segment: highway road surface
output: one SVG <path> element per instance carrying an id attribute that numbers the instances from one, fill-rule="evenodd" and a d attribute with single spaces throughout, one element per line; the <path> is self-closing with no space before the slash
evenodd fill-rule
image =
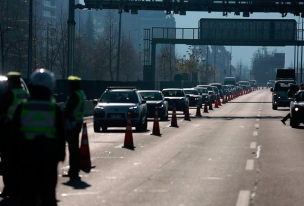
<path id="1" fill-rule="evenodd" d="M 65 162 L 58 167 L 57 199 L 60 206 L 147 206 L 254 206 L 304 206 L 304 125 L 294 129 L 289 126 L 289 120 L 285 126 L 279 120 L 288 113 L 288 108 L 271 109 L 271 92 L 264 88 L 239 97 L 225 104 L 206 113 L 201 110 L 202 117 L 195 117 L 196 108 L 190 108 L 190 115 L 191 121 L 185 121 L 183 113 L 177 113 L 178 128 L 170 127 L 171 121 L 159 121 L 161 136 L 150 135 L 153 125 L 153 119 L 149 119 L 147 132 L 136 132 L 134 127 L 132 133 L 135 150 L 122 148 L 125 136 L 125 128 L 109 128 L 107 132 L 94 133 L 92 116 L 85 118 L 88 133 L 91 162 L 95 167 L 88 171 L 80 171 L 81 178 L 74 180 L 60 176 L 61 173 L 68 170 L 68 154 Z M 0 200 L 0 205 L 18 205 L 16 200 Z M 2 180 L 0 187 L 3 187 Z"/>

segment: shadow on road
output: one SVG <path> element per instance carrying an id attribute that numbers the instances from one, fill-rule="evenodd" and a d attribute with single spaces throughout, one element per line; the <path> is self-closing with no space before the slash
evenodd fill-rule
<path id="1" fill-rule="evenodd" d="M 86 189 L 86 188 L 91 186 L 92 185 L 85 183 L 87 182 L 82 181 L 80 177 L 76 178 L 69 178 L 71 179 L 67 182 L 61 184 L 72 187 L 75 189 Z"/>

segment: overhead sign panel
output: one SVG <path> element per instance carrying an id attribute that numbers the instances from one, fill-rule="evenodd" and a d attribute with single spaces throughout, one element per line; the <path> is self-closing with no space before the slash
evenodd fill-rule
<path id="1" fill-rule="evenodd" d="M 296 39 L 296 20 L 266 19 L 215 19 L 205 18 L 200 20 L 200 39 L 204 41 L 223 41 L 232 42 L 239 41 L 244 43 L 261 41 L 264 42 L 271 41 L 275 41 L 294 42 Z"/>

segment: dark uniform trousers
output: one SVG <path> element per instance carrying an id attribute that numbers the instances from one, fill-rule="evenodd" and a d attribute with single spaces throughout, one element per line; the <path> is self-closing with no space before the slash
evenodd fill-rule
<path id="1" fill-rule="evenodd" d="M 58 163 L 58 157 L 51 155 L 47 156 L 27 155 L 26 154 L 21 157 L 20 163 L 19 176 L 20 177 L 19 181 L 21 206 L 32 206 L 37 205 L 37 198 L 36 194 L 39 194 L 40 200 L 40 206 L 57 206 L 56 193 L 56 188 L 58 175 L 57 171 Z"/>
<path id="2" fill-rule="evenodd" d="M 76 128 L 72 130 L 68 130 L 67 137 L 68 146 L 69 154 L 69 160 L 70 166 L 68 174 L 71 176 L 78 176 L 80 169 L 80 157 L 79 138 L 79 134 L 81 130 L 82 124 L 83 123 L 78 123 L 76 126 Z"/>

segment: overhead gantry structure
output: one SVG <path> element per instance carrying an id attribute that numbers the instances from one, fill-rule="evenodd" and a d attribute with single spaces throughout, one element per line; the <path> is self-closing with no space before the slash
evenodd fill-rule
<path id="1" fill-rule="evenodd" d="M 210 12 L 222 12 L 224 17 L 231 13 L 237 15 L 241 15 L 241 13 L 243 17 L 249 17 L 253 13 L 257 12 L 274 13 L 281 13 L 283 18 L 289 13 L 299 16 L 304 17 L 304 4 L 303 0 L 84 0 L 85 5 L 77 5 L 77 8 L 82 9 L 118 9 L 126 12 L 130 12 L 133 14 L 137 14 L 138 10 L 162 10 L 167 12 L 167 14 L 173 13 L 175 14 L 186 15 L 186 11 L 195 11 Z"/>

